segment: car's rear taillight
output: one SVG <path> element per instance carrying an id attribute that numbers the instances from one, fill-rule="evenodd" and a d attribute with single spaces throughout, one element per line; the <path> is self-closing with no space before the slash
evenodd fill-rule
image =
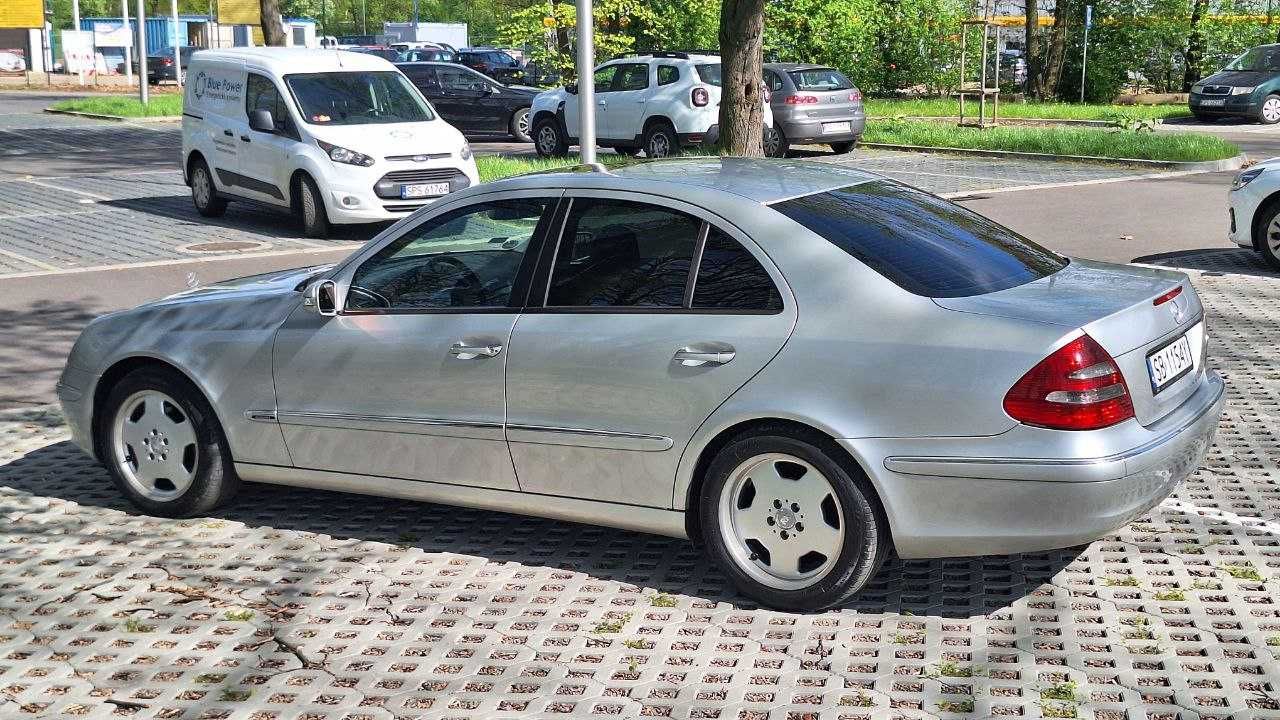
<path id="1" fill-rule="evenodd" d="M 1172 300 L 1181 294 L 1182 290 L 1182 286 L 1180 285 L 1154 299 L 1152 303 L 1155 306 L 1159 306 L 1167 302 Z"/>
<path id="2" fill-rule="evenodd" d="M 165 57 L 162 61 L 162 66 L 169 66 L 173 65 L 173 58 L 169 57 Z"/>
<path id="3" fill-rule="evenodd" d="M 849 101 L 854 102 L 860 102 L 862 99 L 862 94 L 860 90 L 854 89 L 849 95 Z"/>
<path id="4" fill-rule="evenodd" d="M 695 87 L 691 92 L 691 102 L 694 107 L 706 107 L 709 103 L 709 94 L 706 88 L 700 87 Z"/>
<path id="5" fill-rule="evenodd" d="M 785 99 L 785 104 L 816 104 L 818 100 L 817 96 L 792 94 Z"/>
<path id="6" fill-rule="evenodd" d="M 1132 401 L 1121 372 L 1111 356 L 1090 335 L 1084 334 L 1055 351 L 1025 374 L 1006 394 L 1003 405 L 1006 412 L 1015 419 L 1026 424 L 1061 430 L 1089 430 L 1107 427 L 1134 417 Z"/>
<path id="7" fill-rule="evenodd" d="M 763 86 L 763 95 L 765 103 L 771 103 L 772 93 L 768 86 Z"/>

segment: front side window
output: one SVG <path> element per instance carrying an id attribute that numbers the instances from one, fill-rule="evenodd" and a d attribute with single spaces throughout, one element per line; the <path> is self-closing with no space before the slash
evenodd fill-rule
<path id="1" fill-rule="evenodd" d="M 555 257 L 546 303 L 550 307 L 629 307 L 682 308 L 694 250 L 702 222 L 681 212 L 648 204 L 628 201 L 578 198 L 573 201 Z"/>
<path id="2" fill-rule="evenodd" d="M 902 288 L 917 295 L 939 298 L 987 294 L 1030 282 L 1052 274 L 1066 266 L 1068 260 L 967 209 L 894 181 L 874 180 L 837 190 L 823 192 L 775 203 L 771 207 L 845 251 Z"/>
<path id="3" fill-rule="evenodd" d="M 285 131 L 288 127 L 289 114 L 281 96 L 273 82 L 267 77 L 249 72 L 246 87 L 246 116 L 250 116 L 256 110 L 266 110 L 272 114 L 275 127 L 277 131 Z"/>
<path id="4" fill-rule="evenodd" d="M 788 73 L 796 86 L 797 90 L 816 92 L 846 90 L 853 89 L 853 83 L 839 71 L 831 68 L 815 68 L 817 69 L 796 70 Z"/>
<path id="5" fill-rule="evenodd" d="M 484 78 L 479 74 L 462 67 L 456 68 L 446 68 L 442 67 L 437 69 L 441 88 L 446 92 L 456 92 L 473 93 L 484 92 L 488 85 Z"/>
<path id="6" fill-rule="evenodd" d="M 615 75 L 620 67 L 616 65 L 608 65 L 596 69 L 594 76 L 594 91 L 597 93 L 607 92 L 611 91 Z"/>
<path id="7" fill-rule="evenodd" d="M 670 65 L 659 65 L 657 69 L 657 82 L 658 86 L 671 84 L 677 82 L 680 77 L 679 67 Z"/>
<path id="8" fill-rule="evenodd" d="M 1280 71 L 1280 46 L 1273 45 L 1252 48 L 1239 56 L 1224 69 L 1233 71 L 1243 71 L 1266 72 Z"/>
<path id="9" fill-rule="evenodd" d="M 644 90 L 648 87 L 649 77 L 649 66 L 644 64 L 627 64 L 619 67 L 618 76 L 616 82 L 617 90 L 624 91 Z"/>
<path id="10" fill-rule="evenodd" d="M 467 207 L 425 222 L 388 245 L 363 263 L 354 273 L 347 296 L 347 309 L 351 311 L 428 311 L 433 309 L 502 308 L 512 305 L 512 292 L 527 249 L 551 201 L 542 199 L 491 201 Z"/>
<path id="11" fill-rule="evenodd" d="M 722 83 L 722 66 L 718 63 L 713 64 L 700 64 L 695 66 L 699 77 L 701 81 L 707 84 L 719 87 Z"/>
<path id="12" fill-rule="evenodd" d="M 417 122 L 433 120 L 435 115 L 400 71 L 359 71 L 286 75 L 286 83 L 294 96 L 305 121 L 317 125 L 351 125 Z"/>
<path id="13" fill-rule="evenodd" d="M 691 307 L 709 309 L 772 312 L 780 312 L 783 306 L 781 296 L 773 281 L 763 267 L 745 247 L 719 229 L 710 227 L 696 277 Z"/>

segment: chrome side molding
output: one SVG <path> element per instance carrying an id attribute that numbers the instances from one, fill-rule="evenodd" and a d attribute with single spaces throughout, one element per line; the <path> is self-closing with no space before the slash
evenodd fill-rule
<path id="1" fill-rule="evenodd" d="M 277 413 L 272 410 L 245 410 L 244 415 L 249 421 L 271 423 L 277 422 Z"/>
<path id="2" fill-rule="evenodd" d="M 673 447 L 674 441 L 668 437 L 627 432 L 531 425 L 507 424 L 507 439 L 511 442 L 535 444 L 563 445 L 654 452 L 666 451 Z"/>

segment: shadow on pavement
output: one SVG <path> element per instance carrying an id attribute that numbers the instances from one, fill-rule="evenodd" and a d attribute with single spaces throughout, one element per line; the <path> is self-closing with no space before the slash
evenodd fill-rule
<path id="1" fill-rule="evenodd" d="M 1273 278 L 1280 278 L 1280 272 L 1268 265 L 1259 252 L 1241 248 L 1229 249 L 1202 249 L 1168 252 L 1134 258 L 1132 262 L 1182 269 L 1200 270 L 1207 272 L 1242 274 Z"/>
<path id="2" fill-rule="evenodd" d="M 202 217 L 195 209 L 188 195 L 163 195 L 101 201 L 100 205 L 126 209 L 179 221 L 184 225 L 220 228 L 267 236 L 261 239 L 302 240 L 311 243 L 322 243 L 325 241 L 307 240 L 300 231 L 297 221 L 289 213 L 249 201 L 232 201 L 224 216 L 213 218 Z M 355 225 L 332 225 L 329 240 L 333 242 L 366 242 L 392 223 L 372 223 Z M 245 240 L 255 240 L 252 236 Z"/>
<path id="3" fill-rule="evenodd" d="M 0 408 L 47 403 L 70 346 L 86 324 L 99 314 L 98 310 L 80 302 L 53 300 L 39 300 L 17 310 L 0 310 Z"/>
<path id="4" fill-rule="evenodd" d="M 736 593 L 723 576 L 691 542 L 631 532 L 521 516 L 376 497 L 246 483 L 238 497 L 211 517 L 256 527 L 330 536 L 336 545 L 346 541 L 386 543 L 428 552 L 477 556 L 493 563 L 511 563 L 583 573 L 599 579 L 652 587 L 661 592 L 686 594 L 751 609 L 755 604 Z M 1081 548 L 1034 554 L 910 562 L 892 558 L 848 608 L 863 613 L 890 613 L 961 618 L 997 612 L 1038 589 L 1077 557 Z M 0 467 L 0 487 L 77 503 L 79 512 L 120 511 L 146 521 L 115 489 L 106 471 L 65 440 L 33 451 Z M 175 560 L 186 553 L 174 546 Z M 135 537 L 130 541 L 151 542 L 147 537 Z"/>

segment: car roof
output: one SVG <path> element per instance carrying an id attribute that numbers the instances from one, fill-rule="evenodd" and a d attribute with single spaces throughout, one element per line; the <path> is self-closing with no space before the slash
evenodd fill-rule
<path id="1" fill-rule="evenodd" d="M 819 64 L 787 62 L 785 63 L 764 63 L 763 68 L 787 72 L 799 70 L 822 69 L 834 69 L 832 66 Z"/>
<path id="2" fill-rule="evenodd" d="M 301 72 L 309 73 L 372 70 L 386 70 L 392 67 L 389 61 L 375 54 L 329 49 L 292 47 L 240 47 L 200 51 L 193 61 L 227 61 L 253 64 L 278 75 Z"/>
<path id="3" fill-rule="evenodd" d="M 765 204 L 882 179 L 879 175 L 860 170 L 821 162 L 709 156 L 642 162 L 607 172 L 585 172 L 573 168 L 514 177 L 494 183 L 507 185 L 514 189 L 564 188 L 583 189 L 640 189 L 639 185 L 658 183 L 722 192 Z M 671 197 L 679 197 L 679 192 L 671 192 Z M 640 181 L 635 188 L 630 181 Z"/>

